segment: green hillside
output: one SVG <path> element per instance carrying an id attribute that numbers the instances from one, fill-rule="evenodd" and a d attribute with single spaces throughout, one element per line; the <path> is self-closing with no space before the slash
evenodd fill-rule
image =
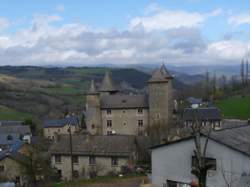
<path id="1" fill-rule="evenodd" d="M 249 119 L 250 119 L 250 96 L 245 96 L 247 97 L 233 97 L 222 100 L 217 103 L 217 105 L 221 110 L 224 116 L 224 117 L 229 118 Z"/>
<path id="2" fill-rule="evenodd" d="M 147 85 L 147 81 L 151 76 L 148 74 L 134 69 L 128 68 L 121 69 L 117 68 L 85 67 L 77 67 L 59 68 L 51 67 L 47 68 L 43 67 L 21 66 L 20 67 L 6 66 L 2 66 L 0 69 L 0 106 L 6 107 L 6 111 L 0 109 L 0 120 L 7 119 L 20 119 L 32 117 L 34 119 L 39 119 L 40 122 L 47 118 L 53 118 L 62 117 L 67 110 L 75 113 L 79 113 L 83 110 L 85 99 L 85 94 L 89 87 L 90 82 L 93 78 L 98 85 L 99 85 L 106 71 L 111 71 L 115 83 L 119 85 L 124 81 L 132 87 L 125 87 L 131 91 L 137 91 L 133 88 L 142 89 Z M 185 86 L 176 79 L 173 86 L 178 88 Z"/>

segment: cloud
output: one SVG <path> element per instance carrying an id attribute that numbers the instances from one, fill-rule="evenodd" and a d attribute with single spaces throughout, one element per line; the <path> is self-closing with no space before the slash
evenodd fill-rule
<path id="1" fill-rule="evenodd" d="M 203 36 L 198 25 L 204 22 L 207 17 L 219 15 L 220 10 L 206 14 L 190 13 L 179 11 L 166 10 L 171 13 L 170 18 L 179 21 L 184 15 L 188 18 L 198 15 L 196 19 L 192 23 L 188 21 L 184 23 L 179 22 L 175 24 L 168 20 L 171 26 L 165 26 L 165 17 L 162 23 L 155 26 L 149 25 L 137 26 L 137 28 L 130 28 L 123 30 L 109 29 L 98 30 L 86 25 L 78 23 L 64 23 L 63 18 L 57 15 L 35 15 L 31 23 L 28 27 L 19 29 L 12 33 L 6 34 L 0 34 L 0 65 L 63 65 L 67 66 L 80 65 L 113 64 L 161 63 L 163 59 L 167 59 L 167 63 L 172 64 L 203 64 L 232 63 L 239 62 L 243 55 L 250 50 L 250 43 L 246 41 L 229 40 L 209 41 Z M 154 19 L 163 13 L 167 12 L 160 7 L 152 6 L 147 10 L 145 17 Z M 161 28 L 157 30 L 151 28 L 155 27 Z"/>
<path id="2" fill-rule="evenodd" d="M 60 4 L 56 6 L 56 10 L 59 12 L 63 12 L 65 10 L 65 6 L 62 4 Z"/>
<path id="3" fill-rule="evenodd" d="M 0 31 L 5 29 L 9 27 L 11 25 L 10 21 L 6 18 L 1 18 L 0 16 Z"/>
<path id="4" fill-rule="evenodd" d="M 245 24 L 250 24 L 250 14 L 238 14 L 240 15 L 236 15 L 229 17 L 228 22 L 228 23 L 232 25 L 237 26 Z"/>
<path id="5" fill-rule="evenodd" d="M 149 6 L 145 8 L 145 15 L 143 16 L 133 18 L 130 22 L 130 29 L 135 29 L 142 28 L 146 30 L 146 31 L 161 30 L 167 30 L 169 29 L 185 27 L 190 28 L 197 27 L 201 24 L 205 22 L 208 18 L 217 16 L 221 14 L 222 13 L 222 9 L 217 9 L 209 13 L 189 12 L 181 10 L 173 10 L 165 9 L 160 6 L 156 3 L 154 3 L 149 5 Z"/>

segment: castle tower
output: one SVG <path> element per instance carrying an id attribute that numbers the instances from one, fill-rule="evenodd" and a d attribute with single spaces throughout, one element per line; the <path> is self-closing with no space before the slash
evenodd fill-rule
<path id="1" fill-rule="evenodd" d="M 102 133 L 101 118 L 101 106 L 100 95 L 96 90 L 94 80 L 91 81 L 90 89 L 86 96 L 86 124 L 88 132 L 89 132 L 92 134 L 100 134 Z"/>
<path id="2" fill-rule="evenodd" d="M 152 126 L 155 124 L 160 124 L 167 125 L 170 120 L 171 120 L 173 111 L 173 107 L 172 88 L 172 80 L 173 78 L 167 70 L 163 63 L 161 67 L 154 72 L 151 78 L 148 82 L 149 98 L 149 125 Z"/>
<path id="3" fill-rule="evenodd" d="M 104 79 L 103 77 L 102 83 L 99 89 L 99 91 L 101 94 L 102 95 L 109 95 L 117 93 L 118 91 L 115 87 L 110 74 L 108 71 L 105 74 Z"/>

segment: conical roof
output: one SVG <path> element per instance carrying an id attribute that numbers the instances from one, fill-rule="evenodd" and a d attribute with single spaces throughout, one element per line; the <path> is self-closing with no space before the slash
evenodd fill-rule
<path id="1" fill-rule="evenodd" d="M 148 82 L 164 82 L 168 81 L 168 80 L 173 78 L 170 74 L 166 68 L 164 64 L 162 64 L 162 66 L 154 72 L 152 76 Z"/>
<path id="2" fill-rule="evenodd" d="M 103 77 L 102 83 L 99 89 L 99 91 L 104 92 L 112 92 L 117 91 L 117 90 L 114 85 L 109 72 L 107 71 L 105 74 L 104 79 Z"/>
<path id="3" fill-rule="evenodd" d="M 96 94 L 97 93 L 94 80 L 91 80 L 90 88 L 88 92 L 88 94 Z"/>

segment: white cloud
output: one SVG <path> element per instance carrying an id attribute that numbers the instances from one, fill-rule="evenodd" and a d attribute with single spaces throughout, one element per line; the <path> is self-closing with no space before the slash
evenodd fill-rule
<path id="1" fill-rule="evenodd" d="M 66 9 L 65 8 L 63 4 L 60 4 L 56 6 L 56 10 L 60 12 L 62 12 Z"/>
<path id="2" fill-rule="evenodd" d="M 5 18 L 1 18 L 0 16 L 0 30 L 2 30 L 8 28 L 11 24 L 9 20 Z"/>
<path id="3" fill-rule="evenodd" d="M 229 24 L 237 26 L 244 24 L 250 24 L 250 14 L 238 14 L 240 15 L 236 15 L 229 17 L 228 22 Z"/>
<path id="4" fill-rule="evenodd" d="M 242 42 L 234 40 L 225 40 L 213 42 L 209 42 L 202 35 L 198 26 L 209 16 L 216 16 L 221 12 L 217 10 L 209 14 L 189 13 L 182 11 L 177 11 L 167 10 L 168 14 L 172 20 L 164 20 L 156 25 L 152 25 L 148 24 L 146 28 L 138 29 L 128 29 L 120 31 L 116 30 L 97 30 L 85 25 L 78 23 L 64 23 L 60 21 L 64 19 L 57 15 L 35 15 L 29 27 L 20 29 L 11 34 L 0 34 L 0 65 L 78 65 L 101 64 L 107 63 L 112 64 L 155 63 L 160 63 L 163 59 L 167 59 L 168 63 L 182 64 L 187 63 L 196 63 L 203 64 L 216 63 L 239 62 L 242 57 L 250 47 L 250 43 L 246 41 Z M 152 19 L 159 19 L 157 16 L 165 14 L 166 10 L 162 11 L 161 7 L 153 6 L 148 10 L 146 23 L 151 15 Z M 180 23 L 180 19 L 184 19 L 183 16 L 189 19 L 194 18 L 193 22 Z M 155 27 L 163 28 L 159 30 L 150 29 Z M 166 21 L 170 26 L 164 26 Z M 175 20 L 177 25 L 175 25 L 173 20 Z"/>
<path id="5" fill-rule="evenodd" d="M 207 13 L 191 12 L 180 10 L 175 10 L 165 9 L 157 4 L 158 3 L 153 3 L 146 7 L 144 11 L 145 15 L 131 19 L 130 24 L 130 29 L 137 29 L 139 28 L 147 30 L 145 31 L 162 30 L 167 30 L 169 29 L 185 27 L 190 28 L 197 27 L 211 17 L 219 16 L 222 13 L 222 9 L 216 9 L 211 12 Z"/>

